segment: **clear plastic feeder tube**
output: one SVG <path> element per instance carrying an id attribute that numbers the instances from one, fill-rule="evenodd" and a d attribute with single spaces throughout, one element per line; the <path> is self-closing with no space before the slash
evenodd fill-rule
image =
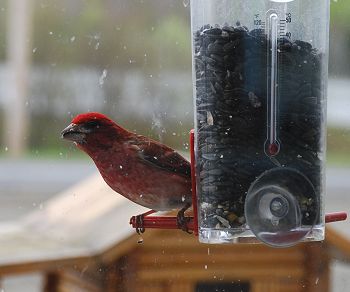
<path id="1" fill-rule="evenodd" d="M 272 246 L 288 246 L 303 240 L 322 240 L 324 236 L 324 211 L 323 202 L 324 190 L 325 124 L 328 59 L 329 1 L 320 0 L 191 0 L 191 7 L 193 51 L 193 72 L 195 115 L 195 145 L 199 227 L 200 242 L 215 243 L 249 241 L 256 238 Z"/>

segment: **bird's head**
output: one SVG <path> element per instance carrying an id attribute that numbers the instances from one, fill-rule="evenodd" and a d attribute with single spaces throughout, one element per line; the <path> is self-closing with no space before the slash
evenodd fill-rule
<path id="1" fill-rule="evenodd" d="M 84 149 L 93 147 L 102 148 L 110 147 L 117 137 L 121 135 L 124 130 L 113 121 L 106 116 L 100 113 L 94 112 L 90 112 L 77 115 L 72 121 L 61 133 L 61 137 L 64 139 L 75 142 L 79 147 Z"/>

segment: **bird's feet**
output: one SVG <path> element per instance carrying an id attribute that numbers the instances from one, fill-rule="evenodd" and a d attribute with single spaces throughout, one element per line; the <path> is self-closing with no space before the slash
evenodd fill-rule
<path id="1" fill-rule="evenodd" d="M 191 205 L 192 204 L 188 203 L 178 212 L 177 217 L 177 224 L 180 229 L 187 233 L 192 234 L 192 233 L 188 228 L 188 223 L 190 222 L 191 218 L 187 217 L 185 217 L 184 213 Z"/>
<path id="2" fill-rule="evenodd" d="M 135 217 L 135 222 L 136 228 L 135 226 L 136 231 L 139 235 L 145 232 L 144 223 L 144 217 L 145 217 L 152 214 L 156 212 L 155 210 L 150 210 L 144 213 L 133 217 L 134 219 Z"/>
<path id="3" fill-rule="evenodd" d="M 137 227 L 135 228 L 138 235 L 139 233 L 139 235 L 145 232 L 144 223 L 144 214 L 140 214 L 140 215 L 135 216 L 136 225 Z"/>

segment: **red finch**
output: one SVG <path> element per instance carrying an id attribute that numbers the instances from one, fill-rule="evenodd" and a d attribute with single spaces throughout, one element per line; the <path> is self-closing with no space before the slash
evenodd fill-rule
<path id="1" fill-rule="evenodd" d="M 132 201 L 138 204 L 157 211 L 161 211 L 182 208 L 178 214 L 178 225 L 186 232 L 184 212 L 191 204 L 191 178 L 190 163 L 171 148 L 149 138 L 129 132 L 104 115 L 99 113 L 92 112 L 78 115 L 72 120 L 71 124 L 62 131 L 62 138 L 72 141 L 92 158 L 106 183 L 115 191 Z"/>

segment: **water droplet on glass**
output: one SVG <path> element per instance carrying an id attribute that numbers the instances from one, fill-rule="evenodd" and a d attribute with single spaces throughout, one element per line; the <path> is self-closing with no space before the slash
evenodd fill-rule
<path id="1" fill-rule="evenodd" d="M 43 203 L 40 203 L 39 208 L 41 211 L 44 207 Z"/>
<path id="2" fill-rule="evenodd" d="M 51 31 L 50 30 L 49 35 L 53 35 L 53 32 Z"/>
<path id="3" fill-rule="evenodd" d="M 190 2 L 190 0 L 183 0 L 183 3 L 184 7 L 188 7 Z"/>
<path id="4" fill-rule="evenodd" d="M 183 194 L 182 198 L 182 202 L 186 201 L 185 200 L 185 196 Z"/>
<path id="5" fill-rule="evenodd" d="M 99 48 L 100 43 L 98 41 L 95 46 L 95 50 L 98 50 Z"/>
<path id="6" fill-rule="evenodd" d="M 315 281 L 315 284 L 318 285 L 319 280 L 318 276 Z"/>
<path id="7" fill-rule="evenodd" d="M 6 145 L 4 149 L 5 151 L 6 152 L 9 150 L 7 146 Z"/>
<path id="8" fill-rule="evenodd" d="M 33 48 L 32 52 L 35 53 L 37 50 L 37 48 Z"/>
<path id="9" fill-rule="evenodd" d="M 208 266 L 206 265 L 204 267 L 206 271 L 208 268 Z"/>
<path id="10" fill-rule="evenodd" d="M 138 244 L 142 244 L 143 243 L 143 239 L 144 238 L 140 237 L 137 242 Z"/>
<path id="11" fill-rule="evenodd" d="M 105 69 L 104 69 L 99 79 L 99 84 L 101 87 L 104 83 L 107 76 L 107 72 L 109 72 Z"/>
<path id="12" fill-rule="evenodd" d="M 118 168 L 123 169 L 123 166 L 121 165 L 118 166 L 120 167 Z"/>

